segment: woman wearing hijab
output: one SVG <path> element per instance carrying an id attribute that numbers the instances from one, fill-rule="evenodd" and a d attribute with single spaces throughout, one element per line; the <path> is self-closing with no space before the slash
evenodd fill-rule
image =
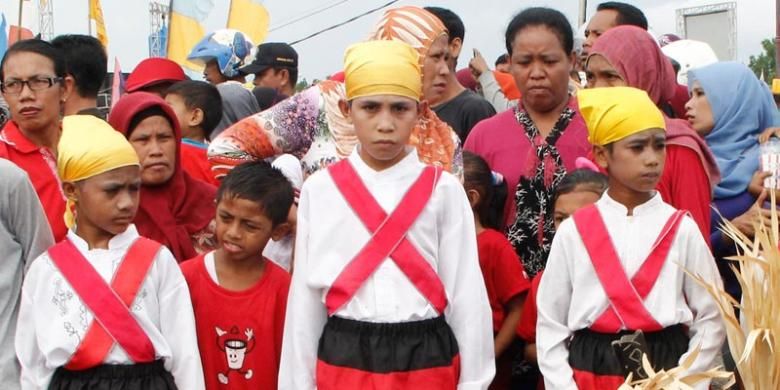
<path id="1" fill-rule="evenodd" d="M 598 87 L 630 86 L 646 91 L 655 104 L 665 113 L 672 113 L 668 103 L 675 95 L 677 86 L 674 71 L 671 63 L 663 54 L 651 35 L 644 30 L 634 26 L 619 26 L 605 32 L 593 46 L 585 66 L 589 88 Z M 707 146 L 686 121 L 679 119 L 671 119 L 664 113 L 667 131 L 667 153 L 665 166 L 657 188 L 664 201 L 679 209 L 689 211 L 705 238 L 710 237 L 710 207 L 712 190 L 719 180 L 719 172 L 715 159 Z"/>
<path id="2" fill-rule="evenodd" d="M 244 161 L 267 158 L 287 153 L 301 159 L 305 176 L 349 156 L 357 142 L 353 126 L 344 116 L 338 106 L 339 100 L 347 100 L 343 82 L 335 80 L 326 80 L 284 100 L 267 110 L 242 120 L 230 127 L 211 142 L 209 149 L 209 159 L 217 177 L 223 176 L 228 170 Z M 439 70 L 447 67 L 443 53 L 447 45 L 447 31 L 439 19 L 422 8 L 408 6 L 388 10 L 370 35 L 372 40 L 385 39 L 403 41 L 417 50 L 423 70 L 423 100 L 435 100 L 442 98 L 443 90 L 433 85 Z M 457 134 L 431 110 L 426 105 L 411 136 L 410 144 L 416 147 L 421 161 L 430 164 L 441 166 L 457 175 L 461 173 L 462 164 L 458 138 Z M 429 52 L 436 53 L 428 57 Z"/>
<path id="3" fill-rule="evenodd" d="M 141 174 L 142 182 L 140 207 L 134 221 L 141 235 L 166 245 L 180 262 L 193 257 L 201 252 L 214 249 L 215 245 L 214 225 L 213 220 L 216 213 L 214 202 L 216 190 L 214 186 L 194 179 L 182 170 L 180 162 L 181 133 L 175 113 L 161 97 L 149 93 L 138 92 L 122 97 L 110 113 L 109 122 L 113 127 L 125 135 L 138 153 L 142 168 Z"/>
<path id="4" fill-rule="evenodd" d="M 761 177 L 758 172 L 760 152 L 758 137 L 765 129 L 776 125 L 774 116 L 776 109 L 773 98 L 766 84 L 758 79 L 747 66 L 736 62 L 720 62 L 687 72 L 691 99 L 685 104 L 689 123 L 705 140 L 713 152 L 722 176 L 714 191 L 713 227 L 720 225 L 721 216 L 735 224 L 743 233 L 750 237 L 754 235 L 753 224 L 757 213 L 768 215 L 769 211 L 761 208 L 765 195 L 761 197 L 760 184 L 751 187 L 751 181 Z M 722 275 L 727 292 L 739 300 L 740 287 L 724 258 L 735 254 L 734 244 L 716 227 L 710 235 L 712 248 Z M 750 187 L 760 188 L 751 193 Z"/>

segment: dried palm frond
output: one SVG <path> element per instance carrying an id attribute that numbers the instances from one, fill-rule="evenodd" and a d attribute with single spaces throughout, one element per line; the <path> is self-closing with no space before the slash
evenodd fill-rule
<path id="1" fill-rule="evenodd" d="M 643 368 L 648 376 L 646 379 L 632 380 L 632 374 L 629 375 L 624 384 L 620 386 L 618 390 L 693 390 L 694 385 L 703 381 L 715 379 L 724 379 L 728 380 L 727 387 L 734 383 L 733 374 L 729 372 L 714 369 L 704 372 L 688 374 L 688 370 L 698 356 L 700 350 L 697 347 L 679 366 L 669 370 L 654 371 L 646 355 L 642 356 Z"/>
<path id="2" fill-rule="evenodd" d="M 685 271 L 706 289 L 716 301 L 726 326 L 728 344 L 737 366 L 745 390 L 780 389 L 780 354 L 777 354 L 780 331 L 780 251 L 778 247 L 780 236 L 778 229 L 778 213 L 773 206 L 768 228 L 765 219 L 754 220 L 755 235 L 752 241 L 727 220 L 720 229 L 733 240 L 736 245 L 738 255 L 728 259 L 735 262 L 731 266 L 742 289 L 742 301 L 738 302 L 723 290 L 723 287 Z M 735 313 L 735 307 L 741 311 L 741 324 Z M 771 193 L 771 204 L 775 204 L 775 194 Z"/>

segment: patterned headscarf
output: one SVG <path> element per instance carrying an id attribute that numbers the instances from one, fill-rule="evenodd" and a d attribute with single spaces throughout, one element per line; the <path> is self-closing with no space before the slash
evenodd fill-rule
<path id="1" fill-rule="evenodd" d="M 418 51 L 421 68 L 430 48 L 434 41 L 441 36 L 447 34 L 447 29 L 439 19 L 433 14 L 422 8 L 411 6 L 404 6 L 386 11 L 382 18 L 369 35 L 369 40 L 396 40 L 404 42 Z"/>

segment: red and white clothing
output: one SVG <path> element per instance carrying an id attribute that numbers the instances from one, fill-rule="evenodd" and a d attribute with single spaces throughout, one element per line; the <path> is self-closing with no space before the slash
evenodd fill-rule
<path id="1" fill-rule="evenodd" d="M 9 121 L 0 132 L 0 157 L 11 161 L 21 168 L 26 171 L 40 200 L 56 242 L 64 238 L 67 231 L 63 217 L 65 210 L 66 201 L 57 172 L 57 158 L 48 148 L 37 146 L 25 136 L 13 121 Z"/>
<path id="2" fill-rule="evenodd" d="M 286 306 L 290 280 L 289 273 L 267 260 L 263 274 L 254 286 L 242 291 L 230 291 L 220 286 L 217 278 L 214 252 L 210 252 L 180 264 L 190 290 L 198 337 L 198 342 L 207 389 L 276 389 Z"/>
<path id="3" fill-rule="evenodd" d="M 575 223 L 572 217 L 562 223 L 556 234 L 546 268 L 540 284 L 537 299 L 538 317 L 536 338 L 539 364 L 547 389 L 576 389 L 567 344 L 575 331 L 588 328 L 611 306 Z M 665 328 L 680 324 L 687 327 L 690 338 L 688 352 L 699 346 L 701 351 L 690 372 L 699 372 L 711 367 L 714 359 L 719 353 L 726 332 L 715 302 L 706 290 L 685 274 L 683 269 L 699 275 L 705 280 L 721 284 L 720 277 L 711 254 L 697 226 L 690 217 L 685 216 L 680 223 L 667 257 L 653 286 L 644 300 L 645 309 L 659 325 Z M 654 241 L 676 210 L 667 204 L 657 195 L 647 202 L 634 208 L 633 215 L 628 216 L 626 207 L 605 195 L 594 205 L 600 213 L 626 276 L 632 278 L 653 249 Z"/>
<path id="4" fill-rule="evenodd" d="M 519 259 L 512 246 L 503 234 L 493 229 L 486 229 L 477 235 L 477 239 L 480 267 L 482 271 L 491 308 L 493 321 L 493 331 L 498 333 L 506 316 L 505 305 L 513 298 L 528 291 L 530 286 Z"/>
<path id="5" fill-rule="evenodd" d="M 46 252 L 38 257 L 32 264 L 26 276 L 23 287 L 15 343 L 17 355 L 21 364 L 22 389 L 46 389 L 56 369 L 67 364 L 92 324 L 94 316 L 71 286 Z M 198 352 L 194 318 L 187 285 L 176 262 L 170 252 L 163 247 L 157 253 L 130 308 L 130 312 L 153 345 L 156 359 L 164 360 L 165 369 L 173 375 L 177 388 L 197 390 L 204 388 L 200 357 Z M 109 283 L 117 277 L 116 272 L 129 248 L 139 236 L 133 224 L 124 232 L 115 236 L 109 241 L 108 249 L 89 249 L 87 242 L 69 230 L 66 236 L 105 282 Z M 109 365 L 130 365 L 134 363 L 120 346 L 115 343 L 102 363 Z"/>
<path id="6" fill-rule="evenodd" d="M 180 154 L 182 169 L 186 172 L 193 178 L 218 187 L 220 183 L 215 177 L 211 170 L 211 166 L 207 158 L 207 152 L 208 144 L 199 142 L 188 138 L 183 138 L 181 142 Z"/>
<path id="7" fill-rule="evenodd" d="M 472 214 L 462 186 L 455 177 L 443 172 L 430 198 L 405 236 L 437 275 L 446 294 L 447 304 L 444 313 L 439 313 L 391 259 L 385 258 L 378 267 L 362 284 L 354 295 L 334 312 L 334 317 L 350 321 L 391 324 L 434 319 L 443 315 L 457 340 L 461 365 L 458 389 L 486 389 L 494 374 L 492 325 L 487 296 L 477 260 L 476 237 Z M 288 304 L 279 383 L 281 389 L 314 389 L 317 382 L 315 371 L 318 358 L 318 341 L 329 318 L 325 302 L 330 288 L 336 279 L 370 239 L 372 235 L 336 186 L 330 172 L 320 171 L 308 178 L 302 189 L 298 212 L 298 226 L 295 253 L 295 269 Z M 376 172 L 363 162 L 356 149 L 347 159 L 371 195 L 386 213 L 391 213 L 425 168 L 414 150 L 392 167 Z"/>

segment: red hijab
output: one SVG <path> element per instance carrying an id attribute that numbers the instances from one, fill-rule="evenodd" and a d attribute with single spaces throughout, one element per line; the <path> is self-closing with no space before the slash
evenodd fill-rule
<path id="1" fill-rule="evenodd" d="M 653 101 L 660 107 L 667 103 L 674 97 L 677 87 L 676 78 L 672 64 L 660 49 L 651 35 L 643 29 L 633 26 L 623 25 L 608 30 L 594 43 L 590 56 L 601 55 L 617 70 L 629 86 L 645 90 Z M 710 184 L 713 189 L 720 180 L 720 173 L 715 159 L 706 143 L 690 126 L 687 121 L 669 118 L 664 114 L 666 123 L 667 143 L 690 148 L 699 156 L 710 180 Z"/>
<path id="2" fill-rule="evenodd" d="M 180 158 L 181 131 L 175 114 L 171 107 L 159 96 L 144 92 L 135 92 L 122 97 L 111 111 L 108 120 L 113 127 L 128 137 L 132 131 L 129 127 L 136 116 L 150 108 L 160 108 L 173 128 L 177 146 L 174 173 L 167 183 L 159 186 L 143 186 L 141 190 L 141 200 L 139 210 L 134 221 L 141 235 L 150 238 L 167 246 L 179 262 L 197 256 L 191 236 L 205 229 L 215 217 L 216 209 L 214 202 L 216 191 L 214 186 L 194 179 L 181 169 Z"/>

